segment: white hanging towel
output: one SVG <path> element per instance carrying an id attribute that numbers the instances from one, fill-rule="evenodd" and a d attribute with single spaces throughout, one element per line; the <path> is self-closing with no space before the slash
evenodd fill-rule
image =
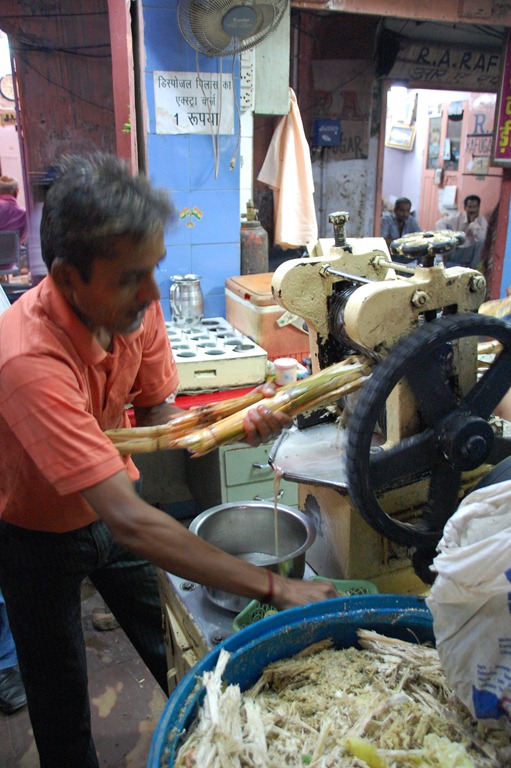
<path id="1" fill-rule="evenodd" d="M 281 118 L 273 134 L 267 154 L 258 177 L 259 181 L 268 185 L 273 190 L 274 206 L 275 243 L 283 248 L 296 248 L 311 242 L 316 243 L 318 236 L 318 229 L 313 197 L 314 186 L 309 146 L 305 134 L 295 92 L 290 87 L 290 112 Z"/>

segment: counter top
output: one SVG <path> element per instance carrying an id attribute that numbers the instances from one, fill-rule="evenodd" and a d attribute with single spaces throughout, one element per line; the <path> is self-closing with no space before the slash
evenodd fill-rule
<path id="1" fill-rule="evenodd" d="M 175 403 L 178 408 L 187 409 L 201 405 L 218 402 L 237 397 L 240 397 L 252 391 L 255 387 L 250 385 L 250 387 L 231 389 L 226 389 L 210 392 L 186 395 L 177 395 Z"/>

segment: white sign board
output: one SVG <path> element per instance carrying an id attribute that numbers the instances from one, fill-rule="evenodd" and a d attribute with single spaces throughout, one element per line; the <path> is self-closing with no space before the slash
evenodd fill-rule
<path id="1" fill-rule="evenodd" d="M 234 134 L 233 82 L 232 76 L 227 74 L 188 72 L 173 72 L 155 71 L 153 75 L 154 85 L 156 121 L 156 134 Z"/>
<path id="2" fill-rule="evenodd" d="M 449 212 L 456 211 L 456 199 L 457 185 L 446 185 L 445 187 L 438 190 L 438 207 L 439 211 L 448 210 Z"/>

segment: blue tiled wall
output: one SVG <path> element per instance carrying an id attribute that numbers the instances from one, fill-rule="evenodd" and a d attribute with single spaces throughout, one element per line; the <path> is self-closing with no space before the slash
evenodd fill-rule
<path id="1" fill-rule="evenodd" d="M 156 134 L 153 81 L 153 71 L 191 71 L 232 73 L 232 58 L 212 58 L 197 54 L 181 35 L 177 20 L 177 0 L 160 0 L 160 2 L 143 2 L 147 103 L 149 120 L 148 151 L 149 176 L 154 184 L 168 189 L 177 210 L 197 207 L 202 213 L 202 220 L 193 220 L 194 226 L 187 226 L 190 218 L 180 219 L 165 233 L 167 255 L 158 272 L 162 305 L 166 319 L 170 319 L 169 292 L 172 275 L 193 272 L 201 275 L 206 316 L 225 316 L 224 284 L 226 278 L 240 273 L 239 157 L 233 171 L 229 170 L 229 163 L 237 147 L 236 122 L 234 136 L 219 136 L 219 163 L 216 179 L 212 135 Z M 236 90 L 239 94 L 239 68 L 235 73 Z"/>

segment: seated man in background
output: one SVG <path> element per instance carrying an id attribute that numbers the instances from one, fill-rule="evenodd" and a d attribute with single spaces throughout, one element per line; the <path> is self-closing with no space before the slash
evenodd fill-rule
<path id="1" fill-rule="evenodd" d="M 0 231 L 18 230 L 20 235 L 20 244 L 24 245 L 27 237 L 27 216 L 25 208 L 19 205 L 17 198 L 19 190 L 19 182 L 13 177 L 2 175 L 0 178 Z"/>
<path id="2" fill-rule="evenodd" d="M 464 198 L 464 210 L 449 216 L 445 216 L 436 222 L 436 229 L 444 229 L 464 232 L 466 236 L 465 244 L 447 254 L 444 262 L 445 266 L 453 266 L 457 265 L 475 268 L 479 264 L 488 228 L 488 220 L 480 214 L 480 208 L 481 200 L 479 196 L 472 194 Z"/>
<path id="3" fill-rule="evenodd" d="M 418 221 L 411 213 L 412 203 L 407 197 L 400 197 L 395 201 L 394 212 L 388 212 L 383 214 L 381 224 L 381 235 L 386 241 L 388 246 L 394 240 L 408 234 L 421 231 Z"/>

